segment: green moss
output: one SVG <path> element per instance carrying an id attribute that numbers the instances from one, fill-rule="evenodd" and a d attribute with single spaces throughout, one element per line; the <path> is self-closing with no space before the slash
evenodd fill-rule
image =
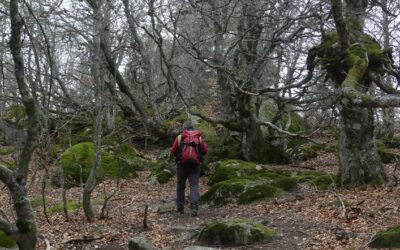
<path id="1" fill-rule="evenodd" d="M 94 144 L 90 142 L 83 142 L 75 145 L 65 151 L 62 155 L 60 161 L 61 166 L 64 168 L 64 173 L 66 177 L 66 186 L 68 187 L 80 185 L 80 179 L 82 174 L 82 180 L 85 182 L 93 165 L 94 157 Z M 98 174 L 98 178 L 101 179 L 106 177 L 111 178 L 115 178 L 119 176 L 126 177 L 135 177 L 137 176 L 135 168 L 123 159 L 118 158 L 102 149 L 101 154 L 101 165 Z"/>
<path id="2" fill-rule="evenodd" d="M 27 233 L 32 231 L 35 226 L 36 221 L 31 221 L 24 219 L 17 219 L 16 224 L 16 225 L 21 233 Z"/>
<path id="3" fill-rule="evenodd" d="M 400 248 L 400 226 L 394 226 L 396 227 L 391 227 L 377 233 L 376 234 L 371 241 L 368 246 L 372 248 Z"/>
<path id="4" fill-rule="evenodd" d="M 274 180 L 268 179 L 258 179 L 252 180 L 244 178 L 239 178 L 231 179 L 224 181 L 218 183 L 212 186 L 202 197 L 202 201 L 216 206 L 220 206 L 228 203 L 237 200 L 239 204 L 245 204 L 270 197 L 275 197 L 281 194 L 282 188 L 278 184 L 286 188 L 291 190 L 296 184 L 294 179 L 289 180 L 288 176 L 286 180 L 284 176 L 279 179 Z"/>
<path id="5" fill-rule="evenodd" d="M 11 248 L 16 247 L 16 245 L 17 245 L 15 240 L 5 234 L 4 231 L 0 230 L 0 247 Z"/>
<path id="6" fill-rule="evenodd" d="M 202 230 L 199 235 L 198 239 L 200 243 L 207 245 L 224 245 L 228 246 L 245 245 L 261 242 L 269 241 L 273 239 L 275 235 L 274 231 L 260 224 L 245 220 L 239 219 L 229 220 L 213 222 L 206 225 Z"/>
<path id="7" fill-rule="evenodd" d="M 393 153 L 387 149 L 383 147 L 378 146 L 377 150 L 380 157 L 383 163 L 386 163 L 384 164 L 395 162 L 396 160 L 397 155 L 394 153 Z"/>
<path id="8" fill-rule="evenodd" d="M 215 126 L 205 121 L 201 120 L 198 123 L 195 128 L 200 130 L 208 146 L 209 151 L 205 158 L 204 162 L 206 164 L 220 160 L 229 159 L 238 159 L 241 157 L 240 148 L 240 143 L 234 139 L 231 135 L 229 130 L 219 125 Z"/>
<path id="9" fill-rule="evenodd" d="M 343 54 L 339 45 L 337 32 L 332 32 L 323 37 L 322 42 L 317 46 L 310 50 L 310 55 L 315 53 L 318 58 L 321 65 L 328 73 L 327 77 L 333 80 L 337 85 L 341 84 L 348 74 L 359 74 L 363 75 L 363 67 L 365 66 L 367 71 L 374 73 L 370 75 L 381 75 L 385 72 L 383 66 L 389 63 L 389 59 L 386 53 L 381 48 L 378 42 L 370 36 L 366 34 L 362 34 L 350 37 L 350 43 L 353 45 L 345 52 Z M 352 72 L 348 72 L 352 68 Z"/>
<path id="10" fill-rule="evenodd" d="M 223 181 L 212 186 L 201 198 L 201 202 L 209 203 L 216 206 L 220 206 L 228 203 L 237 199 L 251 181 L 246 179 L 233 179 L 229 180 Z"/>
<path id="11" fill-rule="evenodd" d="M 0 155 L 7 155 L 15 152 L 16 150 L 16 148 L 12 147 L 0 147 Z"/>
<path id="12" fill-rule="evenodd" d="M 61 202 L 60 204 L 57 204 L 48 208 L 48 211 L 50 214 L 57 213 L 64 211 L 64 206 Z M 81 204 L 78 203 L 74 201 L 68 201 L 66 207 L 67 211 L 69 212 L 77 210 L 79 208 L 81 208 Z"/>
<path id="13" fill-rule="evenodd" d="M 255 182 L 247 186 L 243 192 L 241 192 L 238 198 L 238 203 L 241 204 L 246 204 L 269 197 L 275 197 L 279 195 L 282 191 L 280 188 L 276 187 L 264 182 Z"/>
<path id="14" fill-rule="evenodd" d="M 383 138 L 384 147 L 385 145 L 388 148 L 399 148 L 400 146 L 400 135 L 398 134 L 390 138 Z"/>
<path id="15" fill-rule="evenodd" d="M 165 167 L 165 163 L 164 161 L 160 161 L 159 163 L 155 165 L 148 178 L 148 180 L 147 182 L 151 184 L 164 184 L 168 182 L 174 175 L 174 173 L 169 169 Z"/>
<path id="16" fill-rule="evenodd" d="M 259 172 L 256 167 L 255 163 L 238 160 L 223 160 L 225 161 L 220 161 L 216 167 L 215 170 L 214 174 L 210 177 L 208 185 L 212 185 L 219 182 L 233 178 L 244 177 L 254 174 L 259 173 Z"/>
<path id="17" fill-rule="evenodd" d="M 38 197 L 34 198 L 30 200 L 30 205 L 31 203 L 32 208 L 35 208 L 43 205 L 43 201 L 42 197 Z"/>
<path id="18" fill-rule="evenodd" d="M 10 169 L 15 170 L 17 167 L 17 165 L 15 161 L 11 159 L 0 159 L 0 164 L 1 164 L 6 167 Z"/>
<path id="19" fill-rule="evenodd" d="M 286 191 L 290 191 L 294 190 L 297 186 L 297 182 L 296 178 L 292 177 L 282 176 L 278 176 L 277 178 L 273 179 L 272 184 L 273 185 L 278 187 L 281 188 Z"/>
<path id="20" fill-rule="evenodd" d="M 299 173 L 298 174 L 298 175 L 294 177 L 297 179 L 299 183 L 309 183 L 313 185 L 315 185 L 316 189 L 321 191 L 326 190 L 333 185 L 335 185 L 336 181 L 336 176 L 331 175 L 324 173 L 313 171 L 304 171 Z"/>
<path id="21" fill-rule="evenodd" d="M 12 105 L 6 109 L 4 116 L 3 114 L 3 119 L 7 122 L 16 125 L 17 128 L 21 129 L 26 127 L 27 126 L 28 118 L 26 114 L 25 107 L 22 105 Z"/>

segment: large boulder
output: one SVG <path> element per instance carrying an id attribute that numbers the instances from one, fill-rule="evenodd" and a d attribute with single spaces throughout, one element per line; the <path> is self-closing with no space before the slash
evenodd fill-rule
<path id="1" fill-rule="evenodd" d="M 201 244 L 208 245 L 216 245 L 231 246 L 246 245 L 254 243 L 264 242 L 272 240 L 274 237 L 274 231 L 264 226 L 264 225 L 245 220 L 239 219 L 229 220 L 213 222 L 206 225 L 202 230 L 199 235 L 198 239 Z"/>
<path id="2" fill-rule="evenodd" d="M 59 162 L 64 171 L 65 181 L 66 187 L 79 186 L 81 178 L 85 182 L 93 165 L 94 159 L 94 144 L 91 142 L 84 142 L 74 145 L 66 150 L 65 150 L 61 157 Z M 101 179 L 106 177 L 110 178 L 123 177 L 137 177 L 136 168 L 125 159 L 112 154 L 102 149 L 101 152 L 101 165 L 98 172 L 98 178 Z"/>
<path id="3" fill-rule="evenodd" d="M 136 237 L 129 240 L 129 246 L 128 244 L 129 250 L 156 250 L 156 249 L 153 245 L 147 238 L 143 237 Z"/>
<path id="4" fill-rule="evenodd" d="M 368 246 L 372 248 L 390 248 L 388 249 L 395 248 L 400 248 L 400 226 L 393 226 L 395 227 L 390 227 L 386 229 L 376 233 L 372 240 L 369 244 Z"/>
<path id="5" fill-rule="evenodd" d="M 271 197 L 279 196 L 284 191 L 291 191 L 297 187 L 299 183 L 308 183 L 320 190 L 326 190 L 334 183 L 335 177 L 327 174 L 313 171 L 292 171 L 279 169 L 275 167 L 237 160 L 224 160 L 216 163 L 215 169 L 209 180 L 210 189 L 202 196 L 202 201 L 212 205 L 219 206 L 231 202 L 237 202 L 240 204 L 245 204 Z"/>
<path id="6" fill-rule="evenodd" d="M 167 162 L 161 161 L 159 163 L 155 165 L 151 171 L 151 172 L 147 179 L 146 183 L 149 184 L 153 185 L 164 184 L 168 182 L 175 175 L 175 171 L 171 168 L 167 166 Z"/>

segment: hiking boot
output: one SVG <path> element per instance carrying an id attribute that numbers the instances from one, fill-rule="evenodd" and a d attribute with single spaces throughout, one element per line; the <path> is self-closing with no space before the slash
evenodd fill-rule
<path id="1" fill-rule="evenodd" d="M 184 208 L 177 208 L 177 212 L 180 214 L 184 214 Z"/>
<path id="2" fill-rule="evenodd" d="M 197 217 L 198 216 L 198 212 L 196 211 L 192 211 L 191 214 L 192 217 Z"/>

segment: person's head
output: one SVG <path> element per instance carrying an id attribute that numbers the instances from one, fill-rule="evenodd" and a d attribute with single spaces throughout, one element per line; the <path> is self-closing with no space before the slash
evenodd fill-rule
<path id="1" fill-rule="evenodd" d="M 184 122 L 182 127 L 184 131 L 185 130 L 193 130 L 194 128 L 194 123 L 191 121 L 189 120 Z"/>

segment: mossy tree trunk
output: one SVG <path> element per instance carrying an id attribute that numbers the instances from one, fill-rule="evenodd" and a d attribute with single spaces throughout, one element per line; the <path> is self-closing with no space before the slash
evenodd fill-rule
<path id="1" fill-rule="evenodd" d="M 5 184 L 9 191 L 12 199 L 16 216 L 16 225 L 12 224 L 7 218 L 0 217 L 0 229 L 16 240 L 19 249 L 32 250 L 36 249 L 37 233 L 36 220 L 29 201 L 27 189 L 27 180 L 30 160 L 33 152 L 37 144 L 38 126 L 38 115 L 36 103 L 32 97 L 25 79 L 25 70 L 22 52 L 21 30 L 23 26 L 23 22 L 18 8 L 19 0 L 10 0 L 10 7 L 11 31 L 10 47 L 14 62 L 15 76 L 22 101 L 25 107 L 28 118 L 27 134 L 27 138 L 25 142 L 19 158 L 17 169 L 13 171 L 5 167 L 0 165 L 0 180 Z"/>
<path id="2" fill-rule="evenodd" d="M 371 82 L 366 80 L 366 76 L 368 72 L 369 61 L 368 54 L 363 44 L 359 39 L 363 33 L 363 29 L 366 10 L 368 4 L 366 0 L 345 0 L 346 20 L 342 15 L 341 0 L 332 0 L 333 15 L 338 33 L 341 46 L 341 50 L 349 66 L 343 81 L 337 83 L 342 93 L 340 108 L 341 130 L 338 148 L 339 160 L 339 171 L 340 183 L 344 185 L 357 186 L 367 184 L 378 184 L 383 183 L 386 179 L 382 163 L 378 155 L 374 135 L 374 127 L 373 110 L 359 105 L 367 94 L 371 87 Z"/>
<path id="3" fill-rule="evenodd" d="M 341 184 L 346 185 L 355 185 L 355 186 L 367 184 L 381 184 L 386 180 L 382 164 L 377 151 L 374 135 L 374 121 L 373 110 L 357 106 L 350 103 L 340 105 L 340 116 L 341 118 L 339 143 L 338 147 L 339 163 L 339 175 Z"/>
<path id="4" fill-rule="evenodd" d="M 254 71 L 256 67 L 258 43 L 263 28 L 260 23 L 260 19 L 257 13 L 257 7 L 255 3 L 243 3 L 242 10 L 242 15 L 238 25 L 238 31 L 239 35 L 245 37 L 239 44 L 237 51 L 236 66 L 240 82 L 244 89 L 250 88 L 248 89 L 254 88 L 256 81 Z M 255 101 L 254 103 L 253 97 L 244 92 L 239 89 L 236 89 L 236 107 L 238 118 L 241 122 L 242 128 L 241 149 L 243 157 L 248 160 L 257 160 L 256 150 L 255 149 L 263 146 L 262 138 L 257 138 L 258 132 L 260 128 L 257 122 Z"/>

